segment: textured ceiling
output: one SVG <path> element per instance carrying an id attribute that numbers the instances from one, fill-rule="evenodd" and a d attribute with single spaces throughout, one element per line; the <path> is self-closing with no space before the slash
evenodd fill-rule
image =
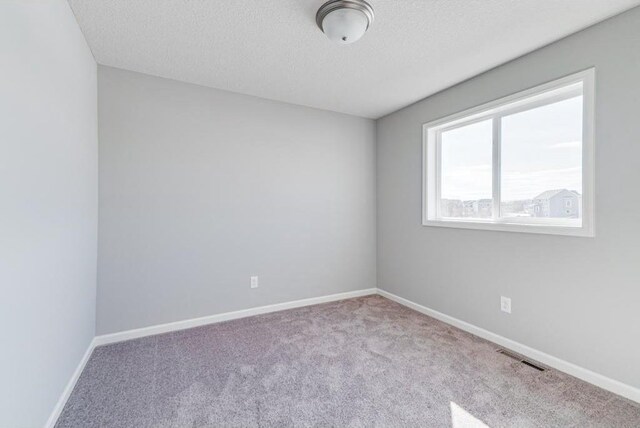
<path id="1" fill-rule="evenodd" d="M 382 116 L 463 80 L 639 4 L 639 0 L 370 0 L 375 10 L 375 22 L 362 39 L 354 44 L 342 45 L 331 43 L 317 28 L 313 17 L 323 0 L 68 0 L 98 63 L 111 66 L 261 97 L 373 118 Z"/>

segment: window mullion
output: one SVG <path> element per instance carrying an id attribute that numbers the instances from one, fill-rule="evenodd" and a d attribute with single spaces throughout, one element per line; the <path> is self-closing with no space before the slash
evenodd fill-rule
<path id="1" fill-rule="evenodd" d="M 493 200 L 492 211 L 492 216 L 493 220 L 498 220 L 500 217 L 501 193 L 501 141 L 502 137 L 501 132 L 501 116 L 495 116 L 493 119 L 492 146 L 493 150 L 492 157 L 492 196 Z"/>
<path id="2" fill-rule="evenodd" d="M 442 167 L 441 169 L 442 161 L 442 147 L 441 138 L 442 134 L 439 130 L 436 134 L 436 146 L 435 150 L 436 158 L 436 197 L 436 217 L 440 219 L 442 215 L 441 206 L 441 185 Z"/>

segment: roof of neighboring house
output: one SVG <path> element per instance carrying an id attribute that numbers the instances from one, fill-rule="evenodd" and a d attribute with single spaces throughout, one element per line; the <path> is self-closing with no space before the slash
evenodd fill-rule
<path id="1" fill-rule="evenodd" d="M 558 189 L 554 190 L 549 190 L 542 193 L 533 198 L 534 200 L 541 199 L 550 199 L 560 193 L 564 192 L 568 192 L 573 194 L 576 196 L 580 196 L 580 194 L 579 193 L 574 191 L 570 191 L 566 189 Z"/>

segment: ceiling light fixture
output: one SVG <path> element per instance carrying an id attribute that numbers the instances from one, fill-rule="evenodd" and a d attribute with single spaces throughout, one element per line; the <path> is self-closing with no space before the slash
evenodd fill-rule
<path id="1" fill-rule="evenodd" d="M 353 43 L 361 38 L 372 23 L 374 18 L 374 12 L 372 7 L 365 0 L 330 0 L 321 6 L 316 15 L 316 22 L 319 28 L 326 34 L 329 39 L 338 43 L 345 44 Z"/>

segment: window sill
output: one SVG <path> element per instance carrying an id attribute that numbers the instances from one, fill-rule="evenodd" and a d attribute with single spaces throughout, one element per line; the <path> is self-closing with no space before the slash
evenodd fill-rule
<path id="1" fill-rule="evenodd" d="M 441 227 L 452 228 L 511 232 L 573 236 L 582 237 L 594 237 L 594 233 L 593 229 L 584 224 L 581 226 L 566 226 L 542 224 L 529 224 L 504 222 L 457 220 L 442 220 L 423 220 L 423 226 Z"/>

